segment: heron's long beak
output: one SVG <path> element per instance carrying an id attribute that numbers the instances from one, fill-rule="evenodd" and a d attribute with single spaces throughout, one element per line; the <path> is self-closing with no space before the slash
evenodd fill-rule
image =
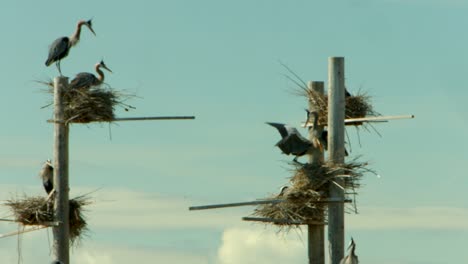
<path id="1" fill-rule="evenodd" d="M 86 25 L 92 33 L 96 36 L 96 34 L 93 29 L 92 26 L 92 20 L 91 19 L 87 21 L 86 20 Z"/>
<path id="2" fill-rule="evenodd" d="M 107 66 L 103 65 L 102 67 L 111 73 L 113 73 L 112 70 L 110 70 Z"/>
<path id="3" fill-rule="evenodd" d="M 351 240 L 347 248 L 347 250 L 350 250 L 355 243 L 354 242 L 353 238 L 351 236 Z"/>

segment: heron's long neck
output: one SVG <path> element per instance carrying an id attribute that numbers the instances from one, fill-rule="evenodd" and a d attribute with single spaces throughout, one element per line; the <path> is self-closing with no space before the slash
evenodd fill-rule
<path id="1" fill-rule="evenodd" d="M 70 38 L 70 46 L 74 46 L 79 42 L 80 38 L 82 23 L 78 23 L 75 31 L 71 37 Z"/>
<path id="2" fill-rule="evenodd" d="M 105 77 L 104 78 L 104 74 L 103 72 L 100 68 L 100 65 L 97 65 L 95 69 L 98 75 L 98 79 L 101 84 L 103 82 Z"/>

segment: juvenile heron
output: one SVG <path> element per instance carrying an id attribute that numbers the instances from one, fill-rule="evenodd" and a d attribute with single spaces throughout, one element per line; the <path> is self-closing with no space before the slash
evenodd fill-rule
<path id="1" fill-rule="evenodd" d="M 305 122 L 310 122 L 310 118 L 312 118 L 311 123 L 312 121 L 312 125 L 313 126 L 309 127 L 309 130 L 313 128 L 314 138 L 313 142 L 315 147 L 320 149 L 323 153 L 323 150 L 328 150 L 328 131 L 322 128 L 318 130 L 318 113 L 314 111 L 315 112 L 311 112 L 307 109 L 305 109 L 307 113 L 307 121 Z M 345 147 L 345 156 L 349 155 Z"/>
<path id="2" fill-rule="evenodd" d="M 44 164 L 42 168 L 40 173 L 40 177 L 42 178 L 44 188 L 47 194 L 51 194 L 49 193 L 54 189 L 53 182 L 53 167 L 50 160 L 47 160 Z"/>
<path id="3" fill-rule="evenodd" d="M 359 262 L 357 255 L 355 255 L 355 249 L 356 245 L 352 237 L 349 245 L 348 248 L 348 255 L 343 258 L 340 262 L 340 264 L 358 264 Z"/>
<path id="4" fill-rule="evenodd" d="M 280 190 L 280 192 L 278 196 L 287 196 L 287 195 L 289 191 L 289 186 L 283 186 Z"/>
<path id="5" fill-rule="evenodd" d="M 345 87 L 345 98 L 351 97 L 352 95 Z"/>
<path id="6" fill-rule="evenodd" d="M 112 72 L 105 64 L 103 60 L 100 61 L 100 62 L 95 65 L 95 71 L 97 72 L 98 76 L 98 77 L 91 73 L 86 72 L 78 73 L 75 77 L 70 83 L 69 88 L 72 89 L 88 89 L 94 86 L 97 86 L 103 83 L 105 77 L 103 71 L 100 69 L 101 67 L 112 73 Z"/>
<path id="7" fill-rule="evenodd" d="M 77 44 L 80 40 L 81 28 L 84 24 L 94 35 L 96 35 L 92 27 L 92 20 L 83 21 L 85 20 L 80 20 L 77 24 L 75 32 L 69 37 L 64 36 L 57 39 L 50 45 L 49 50 L 49 54 L 47 59 L 45 63 L 46 66 L 50 66 L 51 64 L 55 62 L 61 76 L 62 75 L 60 65 L 60 61 L 68 55 L 71 48 Z"/>
<path id="8" fill-rule="evenodd" d="M 279 132 L 282 137 L 282 139 L 276 144 L 281 150 L 284 154 L 288 155 L 292 154 L 292 155 L 296 156 L 293 161 L 297 162 L 297 158 L 306 154 L 310 151 L 313 144 L 308 140 L 301 135 L 296 128 L 284 124 L 278 123 L 266 123 L 276 128 Z"/>
<path id="9" fill-rule="evenodd" d="M 307 112 L 307 118 L 306 123 L 311 122 L 312 122 L 312 126 L 310 127 L 309 128 L 309 132 L 312 128 L 313 137 L 312 144 L 322 152 L 327 149 L 327 143 L 326 139 L 324 142 L 323 137 L 323 131 L 324 133 L 323 127 L 318 127 L 318 118 L 319 120 L 318 113 L 315 111 L 311 112 L 307 109 L 304 110 Z"/>

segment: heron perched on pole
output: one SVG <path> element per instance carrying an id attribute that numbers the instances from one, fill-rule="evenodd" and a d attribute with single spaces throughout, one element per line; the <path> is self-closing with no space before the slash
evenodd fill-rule
<path id="1" fill-rule="evenodd" d="M 284 154 L 288 155 L 292 154 L 292 155 L 296 156 L 293 161 L 297 162 L 297 158 L 306 154 L 310 152 L 313 145 L 309 140 L 305 138 L 299 133 L 297 129 L 288 125 L 279 123 L 272 123 L 266 122 L 277 129 L 282 137 L 282 139 L 276 144 L 281 150 Z"/>
<path id="2" fill-rule="evenodd" d="M 355 255 L 355 249 L 356 245 L 352 237 L 349 245 L 348 248 L 348 255 L 343 258 L 340 262 L 340 264 L 358 264 L 359 262 L 357 255 Z"/>
<path id="3" fill-rule="evenodd" d="M 105 77 L 103 71 L 100 69 L 101 67 L 112 73 L 112 72 L 105 64 L 103 60 L 100 61 L 100 62 L 95 65 L 95 71 L 97 72 L 98 76 L 98 77 L 91 73 L 86 72 L 78 73 L 75 77 L 70 83 L 69 88 L 72 89 L 88 89 L 94 86 L 97 86 L 103 83 Z"/>
<path id="4" fill-rule="evenodd" d="M 62 76 L 60 65 L 60 61 L 68 55 L 71 48 L 77 44 L 80 40 L 81 28 L 84 24 L 94 35 L 96 35 L 92 27 L 92 19 L 86 21 L 80 20 L 77 24 L 75 32 L 69 37 L 64 36 L 57 39 L 50 45 L 48 57 L 45 63 L 46 66 L 50 66 L 51 64 L 55 62 L 59 72 Z"/>
<path id="5" fill-rule="evenodd" d="M 42 179 L 44 188 L 47 194 L 50 194 L 53 189 L 54 189 L 53 178 L 53 171 L 54 169 L 52 165 L 51 160 L 48 159 L 44 164 L 40 172 L 40 176 Z"/>

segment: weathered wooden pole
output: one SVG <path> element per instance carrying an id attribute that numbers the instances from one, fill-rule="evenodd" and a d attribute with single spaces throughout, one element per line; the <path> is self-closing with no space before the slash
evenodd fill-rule
<path id="1" fill-rule="evenodd" d="M 64 113 L 64 103 L 62 100 L 63 96 L 61 95 L 66 91 L 68 84 L 68 77 L 59 76 L 54 79 L 54 120 L 56 121 L 54 125 L 54 175 L 53 180 L 55 192 L 54 211 L 54 217 L 56 222 L 58 222 L 58 226 L 53 227 L 53 253 L 54 259 L 60 261 L 65 264 L 69 264 L 69 192 L 68 169 L 68 148 L 69 128 L 67 123 L 63 122 L 65 118 Z"/>
<path id="2" fill-rule="evenodd" d="M 329 162 L 336 164 L 343 164 L 345 155 L 344 146 L 345 128 L 344 126 L 345 112 L 344 57 L 329 57 L 328 74 L 328 138 Z M 344 203 L 329 204 L 328 217 L 328 238 L 330 246 L 330 264 L 338 264 L 344 255 Z M 344 190 L 335 184 L 330 184 L 329 189 L 329 197 L 344 200 Z M 342 187 L 344 184 L 342 179 L 335 178 L 335 182 Z M 338 174 L 342 174 L 340 171 Z"/>
<path id="3" fill-rule="evenodd" d="M 324 225 L 316 225 L 308 224 L 308 254 L 309 264 L 325 264 L 324 237 Z M 309 156 L 309 164 L 318 164 L 324 162 L 324 154 L 318 149 L 314 149 Z M 324 82 L 312 82 L 312 81 L 308 83 L 308 89 L 316 93 L 323 94 L 324 92 Z M 323 130 L 323 126 L 318 126 L 310 129 L 309 134 L 309 138 L 313 143 L 314 137 L 313 129 L 321 133 Z M 309 111 L 311 112 L 319 110 L 316 105 L 309 101 Z"/>

